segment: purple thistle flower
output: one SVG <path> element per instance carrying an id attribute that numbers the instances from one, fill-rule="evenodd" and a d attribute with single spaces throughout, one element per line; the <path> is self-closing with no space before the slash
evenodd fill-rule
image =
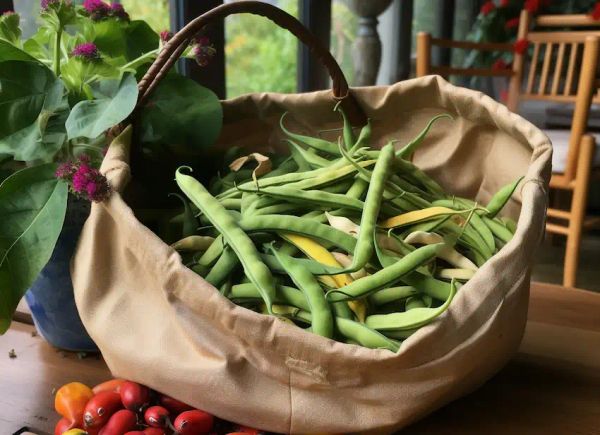
<path id="1" fill-rule="evenodd" d="M 198 65 L 203 66 L 201 67 L 208 65 L 212 57 L 216 54 L 216 50 L 210 42 L 208 37 L 203 36 L 201 37 L 197 37 L 194 39 L 196 44 L 193 48 L 192 52 Z"/>
<path id="2" fill-rule="evenodd" d="M 2 13 L 2 17 L 3 16 L 13 15 L 17 13 L 11 10 L 7 10 Z"/>
<path id="3" fill-rule="evenodd" d="M 55 174 L 57 178 L 61 179 L 69 183 L 72 192 L 79 197 L 95 202 L 101 202 L 110 197 L 111 189 L 105 176 L 100 173 L 99 170 L 90 166 L 90 158 L 86 155 L 82 155 L 75 161 L 69 161 L 61 164 L 57 169 Z"/>
<path id="4" fill-rule="evenodd" d="M 109 17 L 111 13 L 111 7 L 107 4 L 100 0 L 84 0 L 83 6 L 89 17 L 94 21 L 98 21 Z"/>
<path id="5" fill-rule="evenodd" d="M 95 61 L 100 59 L 100 54 L 95 44 L 90 42 L 86 42 L 88 43 L 83 43 L 75 46 L 71 53 L 72 56 L 79 58 L 83 60 L 91 61 Z"/>
<path id="6" fill-rule="evenodd" d="M 112 2 L 110 6 L 110 15 L 113 17 L 124 20 L 128 21 L 130 18 L 128 14 L 124 9 L 123 5 L 118 3 L 117 3 Z"/>
<path id="7" fill-rule="evenodd" d="M 42 11 L 46 11 L 52 6 L 58 4 L 60 0 L 41 0 L 40 5 L 40 7 Z"/>
<path id="8" fill-rule="evenodd" d="M 167 30 L 164 30 L 160 32 L 160 40 L 161 40 L 163 44 L 168 42 L 173 36 L 173 33 Z"/>

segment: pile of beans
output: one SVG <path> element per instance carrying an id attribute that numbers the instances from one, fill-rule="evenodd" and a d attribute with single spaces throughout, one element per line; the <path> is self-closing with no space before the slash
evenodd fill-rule
<path id="1" fill-rule="evenodd" d="M 188 168 L 180 168 L 176 174 L 177 184 L 186 197 L 184 211 L 172 221 L 179 222 L 182 239 L 173 244 L 188 266 L 217 288 L 226 297 L 243 306 L 261 313 L 272 315 L 319 335 L 348 343 L 397 351 L 403 340 L 444 312 L 461 286 L 513 236 L 515 221 L 497 216 L 514 192 L 520 179 L 500 189 L 485 206 L 448 194 L 431 178 L 409 161 L 410 157 L 437 119 L 452 117 L 444 114 L 434 117 L 418 136 L 397 151 L 391 142 L 380 149 L 369 148 L 372 127 L 368 123 L 357 136 L 342 113 L 344 123 L 338 143 L 291 132 L 285 128 L 285 114 L 280 121 L 291 153 L 287 158 L 271 158 L 255 153 L 232 162 L 229 173 L 214 180 L 208 189 L 191 176 Z"/>

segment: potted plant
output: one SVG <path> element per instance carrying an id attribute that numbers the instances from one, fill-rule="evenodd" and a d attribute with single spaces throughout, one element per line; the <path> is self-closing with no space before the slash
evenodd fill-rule
<path id="1" fill-rule="evenodd" d="M 80 7 L 67 0 L 41 0 L 40 28 L 30 39 L 22 40 L 18 14 L 10 12 L 0 16 L 0 335 L 6 331 L 19 301 L 25 294 L 38 330 L 52 345 L 73 350 L 89 350 L 95 347 L 81 324 L 74 303 L 69 271 L 69 262 L 91 201 L 102 201 L 110 195 L 110 186 L 98 169 L 109 141 L 107 130 L 128 118 L 134 109 L 138 98 L 137 81 L 157 55 L 169 37 L 169 32 L 156 33 L 144 21 L 132 20 L 120 4 L 108 4 L 98 0 L 87 0 Z M 181 143 L 181 138 L 197 139 L 196 126 L 187 122 L 191 116 L 201 124 L 203 136 L 188 147 L 202 147 L 213 142 L 220 130 L 222 113 L 217 97 L 207 89 L 177 74 L 172 74 L 141 110 L 141 133 L 150 157 L 158 145 Z M 198 37 L 184 54 L 204 64 L 214 52 L 207 39 Z M 188 108 L 179 112 L 168 110 L 175 106 Z"/>

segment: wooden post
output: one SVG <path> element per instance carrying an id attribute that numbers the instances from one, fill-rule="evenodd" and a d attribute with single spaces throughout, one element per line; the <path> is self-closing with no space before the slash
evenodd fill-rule
<path id="1" fill-rule="evenodd" d="M 511 111 L 516 112 L 518 111 L 519 101 L 519 96 L 522 84 L 525 54 L 514 53 L 512 70 L 513 68 L 513 75 L 510 81 L 507 102 L 507 106 Z M 525 9 L 521 11 L 518 31 L 517 36 L 517 41 L 526 38 L 528 33 L 531 20 L 529 12 Z"/>
<path id="2" fill-rule="evenodd" d="M 455 6 L 455 0 L 437 0 L 437 6 L 436 23 L 437 31 L 433 33 L 435 37 L 443 39 L 452 39 L 453 35 Z M 442 65 L 446 66 L 450 65 L 451 55 L 450 48 L 434 47 L 432 58 L 435 65 Z"/>
<path id="3" fill-rule="evenodd" d="M 300 20 L 321 42 L 326 47 L 330 47 L 331 17 L 331 0 L 299 0 L 299 16 Z M 299 92 L 304 92 L 330 88 L 330 79 L 324 66 L 310 53 L 310 49 L 303 44 L 299 43 L 298 56 L 298 66 L 297 87 Z"/>
<path id="4" fill-rule="evenodd" d="M 358 19 L 359 27 L 353 49 L 355 75 L 353 84 L 357 86 L 366 86 L 375 85 L 381 60 L 381 42 L 377 31 L 378 17 L 390 4 L 392 0 L 350 0 L 349 5 L 354 12 L 360 18 Z"/>
<path id="5" fill-rule="evenodd" d="M 418 32 L 416 40 L 416 76 L 421 77 L 430 74 L 431 58 L 431 34 L 424 32 Z"/>

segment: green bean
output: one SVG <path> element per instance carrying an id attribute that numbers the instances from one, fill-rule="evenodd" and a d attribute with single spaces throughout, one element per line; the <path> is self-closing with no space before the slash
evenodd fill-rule
<path id="1" fill-rule="evenodd" d="M 432 306 L 433 298 L 426 295 L 420 296 L 412 296 L 407 299 L 405 303 L 405 309 L 408 311 L 417 308 L 428 308 Z"/>
<path id="2" fill-rule="evenodd" d="M 396 330 L 412 330 L 427 325 L 444 312 L 448 308 L 456 293 L 456 287 L 454 281 L 449 284 L 450 288 L 450 294 L 444 304 L 437 308 L 428 308 L 424 307 L 411 309 L 407 311 L 389 314 L 379 314 L 368 316 L 366 319 L 365 324 L 369 327 L 376 330 Z"/>
<path id="3" fill-rule="evenodd" d="M 222 235 L 217 236 L 198 261 L 198 264 L 204 267 L 209 267 L 213 265 L 218 259 L 222 253 L 225 245 Z"/>
<path id="4" fill-rule="evenodd" d="M 371 136 L 371 132 L 372 128 L 370 119 L 368 119 L 366 125 L 362 128 L 358 138 L 356 142 L 349 151 L 352 156 L 358 149 L 359 149 L 368 145 L 368 141 L 370 140 Z"/>
<path id="5" fill-rule="evenodd" d="M 300 156 L 308 165 L 310 169 L 329 167 L 332 162 L 314 153 L 309 152 L 290 139 L 284 140 L 289 143 L 291 149 L 293 149 L 296 156 Z M 297 162 L 300 160 L 296 160 Z"/>
<path id="6" fill-rule="evenodd" d="M 270 250 L 290 277 L 294 283 L 302 292 L 306 298 L 310 307 L 312 331 L 316 334 L 330 338 L 333 336 L 333 318 L 330 307 L 318 282 L 311 272 L 300 264 L 293 261 L 291 257 L 279 253 L 271 246 Z"/>
<path id="7" fill-rule="evenodd" d="M 408 159 L 422 142 L 424 138 L 429 131 L 432 126 L 438 119 L 445 118 L 454 119 L 448 114 L 441 114 L 436 116 L 431 119 L 423 130 L 410 142 L 405 146 L 396 152 L 396 157 L 404 159 Z"/>
<path id="8" fill-rule="evenodd" d="M 340 103 L 337 103 L 334 109 L 340 113 L 343 119 L 343 139 L 346 149 L 350 150 L 354 146 L 355 142 L 354 133 L 353 135 L 352 127 L 348 120 L 346 115 L 340 107 Z"/>
<path id="9" fill-rule="evenodd" d="M 340 268 L 335 268 L 328 266 L 326 266 L 316 261 L 308 259 L 291 257 L 290 261 L 305 268 L 314 275 L 327 275 L 338 274 L 344 271 Z M 261 254 L 261 258 L 266 265 L 275 273 L 286 273 L 286 270 L 282 267 L 280 263 L 274 256 L 267 254 Z"/>
<path id="10" fill-rule="evenodd" d="M 221 201 L 220 200 L 221 205 L 225 208 L 231 210 L 237 210 L 237 211 L 241 210 L 242 203 L 242 199 L 240 198 L 228 198 Z"/>
<path id="11" fill-rule="evenodd" d="M 292 287 L 282 285 L 278 285 L 274 303 L 281 304 L 290 305 L 310 312 L 310 307 L 306 298 L 300 290 Z M 244 284 L 233 285 L 229 294 L 229 298 L 233 300 L 260 300 L 261 298 L 260 293 L 254 284 L 248 283 Z"/>
<path id="12" fill-rule="evenodd" d="M 494 218 L 503 208 L 510 199 L 515 191 L 517 187 L 524 177 L 519 177 L 518 179 L 511 183 L 501 188 L 491 199 L 486 207 L 487 211 L 487 216 L 490 218 Z"/>
<path id="13" fill-rule="evenodd" d="M 513 233 L 503 225 L 495 220 L 490 218 L 486 216 L 482 216 L 483 221 L 488 228 L 490 229 L 494 236 L 501 240 L 502 242 L 507 243 L 512 239 Z"/>
<path id="14" fill-rule="evenodd" d="M 396 287 L 390 287 L 382 289 L 373 293 L 369 297 L 369 302 L 374 305 L 378 306 L 397 301 L 405 299 L 418 294 L 418 290 L 414 287 L 410 286 L 400 286 Z"/>
<path id="15" fill-rule="evenodd" d="M 240 262 L 232 248 L 228 245 L 224 249 L 221 255 L 208 274 L 204 279 L 215 287 L 220 287 L 226 280 Z"/>
<path id="16" fill-rule="evenodd" d="M 341 288 L 328 291 L 326 296 L 329 301 L 337 301 L 358 299 L 366 296 L 388 285 L 391 285 L 403 276 L 430 261 L 434 258 L 439 248 L 446 245 L 442 244 L 432 244 L 423 246 L 410 253 L 395 263 L 368 276 L 355 281 Z"/>
<path id="17" fill-rule="evenodd" d="M 283 132 L 292 138 L 306 145 L 319 151 L 325 152 L 334 155 L 339 155 L 338 147 L 333 143 L 322 139 L 293 133 L 285 128 L 283 121 L 288 112 L 285 112 L 280 119 L 280 126 Z"/>
<path id="18" fill-rule="evenodd" d="M 500 220 L 509 231 L 514 234 L 515 233 L 517 228 L 516 223 L 514 220 L 508 217 L 501 217 Z"/>
<path id="19" fill-rule="evenodd" d="M 349 235 L 333 228 L 310 219 L 306 219 L 289 215 L 263 215 L 244 217 L 240 223 L 241 228 L 249 232 L 263 231 L 286 232 L 302 235 L 331 243 L 341 249 L 349 253 L 353 252 L 356 245 L 356 239 Z"/>
<path id="20" fill-rule="evenodd" d="M 369 186 L 368 182 L 361 178 L 356 177 L 352 185 L 346 193 L 346 196 L 350 198 L 359 199 L 363 197 Z"/>
<path id="21" fill-rule="evenodd" d="M 198 227 L 198 223 L 190 206 L 187 200 L 180 195 L 176 193 L 172 193 L 168 196 L 175 196 L 181 200 L 184 206 L 183 225 L 182 236 L 185 237 L 191 236 L 195 234 Z"/>
<path id="22" fill-rule="evenodd" d="M 373 237 L 376 228 L 376 224 L 383 195 L 385 184 L 390 174 L 391 164 L 394 154 L 394 148 L 389 144 L 383 148 L 373 172 L 372 181 L 368 189 L 360 224 L 360 228 L 357 242 L 354 251 L 352 264 L 346 270 L 352 272 L 363 268 L 370 259 L 374 252 Z"/>
<path id="23" fill-rule="evenodd" d="M 417 289 L 421 292 L 438 300 L 447 300 L 449 293 L 447 282 L 442 281 L 418 272 L 413 272 L 401 277 L 400 280 L 404 283 Z"/>
<path id="24" fill-rule="evenodd" d="M 176 171 L 176 181 L 180 188 L 204 214 L 221 234 L 226 242 L 233 250 L 241 262 L 245 273 L 260 291 L 267 308 L 270 314 L 272 302 L 276 292 L 271 273 L 267 266 L 260 259 L 259 254 L 251 240 L 237 224 L 227 210 L 222 207 L 218 200 L 213 197 L 197 180 L 190 176 L 182 174 L 181 168 Z"/>
<path id="25" fill-rule="evenodd" d="M 399 344 L 395 341 L 386 337 L 377 331 L 368 327 L 361 323 L 348 319 L 337 317 L 334 318 L 336 329 L 339 333 L 347 339 L 354 341 L 365 347 L 375 349 L 386 349 L 396 353 L 400 348 Z M 295 313 L 295 317 L 309 323 L 311 322 L 311 313 L 300 310 Z"/>
<path id="26" fill-rule="evenodd" d="M 335 207 L 339 206 L 350 209 L 361 211 L 363 210 L 364 203 L 358 199 L 349 198 L 345 195 L 316 190 L 304 190 L 283 186 L 273 186 L 254 191 L 255 193 L 292 202 L 311 205 L 313 204 L 328 207 Z"/>
<path id="27" fill-rule="evenodd" d="M 298 171 L 301 172 L 305 172 L 311 170 L 311 166 L 310 165 L 303 154 L 296 147 L 291 146 L 289 147 L 291 155 L 298 167 Z"/>

